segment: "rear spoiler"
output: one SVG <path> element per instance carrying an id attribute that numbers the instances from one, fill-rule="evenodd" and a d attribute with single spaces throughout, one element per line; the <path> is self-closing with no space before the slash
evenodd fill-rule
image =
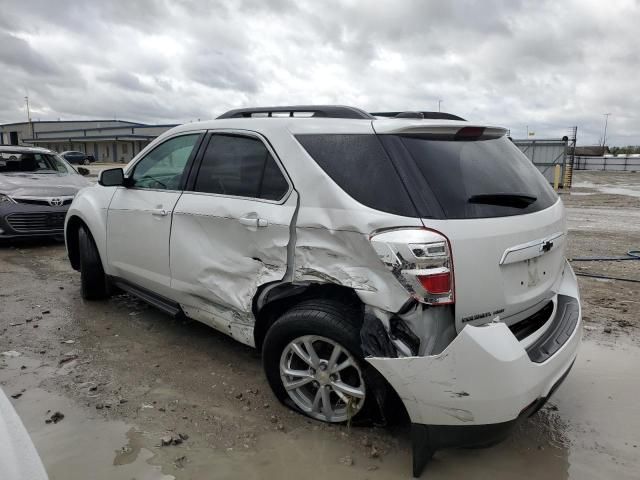
<path id="1" fill-rule="evenodd" d="M 507 134 L 507 129 L 500 127 L 471 125 L 461 122 L 452 122 L 448 124 L 436 125 L 422 121 L 416 121 L 404 123 L 400 123 L 396 120 L 391 121 L 379 120 L 373 123 L 373 127 L 377 134 L 388 134 L 427 137 L 435 139 L 447 140 L 469 140 L 498 138 Z"/>

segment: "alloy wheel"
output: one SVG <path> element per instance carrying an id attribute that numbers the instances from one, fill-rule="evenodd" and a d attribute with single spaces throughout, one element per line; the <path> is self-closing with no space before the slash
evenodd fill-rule
<path id="1" fill-rule="evenodd" d="M 358 413 L 364 404 L 366 392 L 362 373 L 354 356 L 338 343 L 325 337 L 314 335 L 306 335 L 293 340 L 283 350 L 280 361 L 280 374 L 284 388 L 293 402 L 308 415 L 319 420 L 333 423 L 346 421 Z"/>

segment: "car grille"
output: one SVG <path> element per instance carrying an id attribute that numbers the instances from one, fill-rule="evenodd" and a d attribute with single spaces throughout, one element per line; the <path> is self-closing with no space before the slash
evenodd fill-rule
<path id="1" fill-rule="evenodd" d="M 43 205 L 50 206 L 50 203 L 48 199 L 30 199 L 18 198 L 14 198 L 15 202 L 22 204 Z M 62 205 L 67 205 L 72 204 L 73 198 L 62 199 Z"/>
<path id="2" fill-rule="evenodd" d="M 7 222 L 15 231 L 27 233 L 36 232 L 63 231 L 66 212 L 53 212 L 47 213 L 33 212 L 27 213 L 17 213 L 11 214 L 6 217 Z"/>

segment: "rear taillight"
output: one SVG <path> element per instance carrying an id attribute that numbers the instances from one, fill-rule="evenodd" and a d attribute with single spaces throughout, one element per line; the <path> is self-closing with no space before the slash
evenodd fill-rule
<path id="1" fill-rule="evenodd" d="M 436 273 L 429 275 L 418 275 L 417 277 L 424 289 L 434 294 L 444 294 L 448 293 L 451 289 L 451 275 L 448 271 L 444 273 Z"/>
<path id="2" fill-rule="evenodd" d="M 454 287 L 453 264 L 449 240 L 441 233 L 425 229 L 398 229 L 381 232 L 371 236 L 371 242 L 380 259 L 385 263 L 404 287 L 420 302 L 432 305 L 454 304 Z"/>

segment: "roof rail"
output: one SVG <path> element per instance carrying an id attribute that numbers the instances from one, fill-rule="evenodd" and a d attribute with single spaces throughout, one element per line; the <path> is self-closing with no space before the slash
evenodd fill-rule
<path id="1" fill-rule="evenodd" d="M 218 119 L 239 118 L 248 118 L 262 116 L 273 117 L 275 113 L 287 113 L 289 117 L 294 117 L 296 113 L 306 113 L 313 117 L 356 119 L 374 119 L 372 115 L 360 109 L 354 107 L 333 105 L 302 105 L 300 106 L 287 106 L 269 107 L 247 108 L 236 109 L 228 111 L 218 117 Z"/>
<path id="2" fill-rule="evenodd" d="M 451 120 L 466 121 L 465 119 L 453 114 L 442 112 L 414 111 L 406 111 L 404 112 L 379 112 L 371 113 L 371 115 L 376 116 L 382 117 L 401 118 L 415 118 L 430 119 Z"/>

